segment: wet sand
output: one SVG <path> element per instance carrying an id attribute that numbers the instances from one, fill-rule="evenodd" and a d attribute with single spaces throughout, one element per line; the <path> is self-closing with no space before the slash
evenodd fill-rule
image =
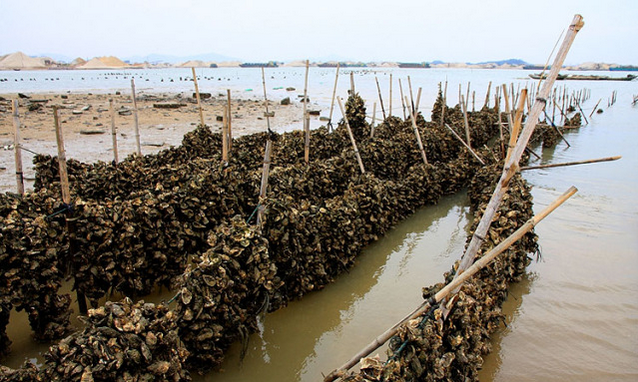
<path id="1" fill-rule="evenodd" d="M 25 149 L 36 153 L 57 155 L 57 149 L 53 113 L 53 105 L 59 106 L 59 118 L 63 132 L 67 159 L 72 158 L 84 162 L 113 161 L 113 153 L 109 99 L 113 99 L 115 112 L 115 124 L 117 132 L 119 160 L 136 151 L 133 104 L 131 94 L 116 94 L 70 93 L 66 94 L 29 94 L 30 99 L 17 98 L 17 94 L 0 94 L 0 117 L 0 192 L 16 192 L 14 149 L 14 128 L 11 104 L 11 99 L 18 99 L 22 144 Z M 181 143 L 183 135 L 192 130 L 201 122 L 196 99 L 192 98 L 192 93 L 169 94 L 165 93 L 149 94 L 137 94 L 138 118 L 142 154 L 149 154 Z M 231 104 L 233 137 L 267 130 L 267 122 L 264 116 L 264 101 L 260 99 L 232 99 Z M 271 101 L 268 110 L 275 115 L 270 121 L 271 127 L 277 133 L 301 127 L 303 104 L 295 101 L 289 105 Z M 215 94 L 210 98 L 202 100 L 202 110 L 205 122 L 214 132 L 221 131 L 222 123 L 217 117 L 222 115 L 227 102 L 227 94 Z M 28 190 L 35 174 L 32 163 L 33 153 L 23 150 L 23 168 Z M 153 105 L 165 103 L 183 105 L 174 109 L 158 108 Z M 43 107 L 38 110 L 29 111 L 29 104 L 35 104 L 34 100 Z"/>

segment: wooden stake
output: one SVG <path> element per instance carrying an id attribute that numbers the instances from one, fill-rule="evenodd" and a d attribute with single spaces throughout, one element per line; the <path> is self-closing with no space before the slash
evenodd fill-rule
<path id="1" fill-rule="evenodd" d="M 227 126 L 228 142 L 227 142 L 229 154 L 230 154 L 230 150 L 232 149 L 232 140 L 233 142 L 232 133 L 232 119 L 231 115 L 232 115 L 231 109 L 232 111 L 231 104 L 231 90 L 227 88 L 227 122 L 226 120 Z"/>
<path id="2" fill-rule="evenodd" d="M 414 112 L 415 110 L 415 105 L 414 101 L 412 88 L 410 76 L 407 76 L 409 88 L 410 98 L 411 111 L 410 114 Z"/>
<path id="3" fill-rule="evenodd" d="M 202 107 L 201 102 L 196 73 L 194 67 L 192 67 L 192 72 L 195 90 L 197 103 L 199 111 L 200 121 L 201 127 L 205 126 Z"/>
<path id="4" fill-rule="evenodd" d="M 599 99 L 599 100 L 592 110 L 589 116 L 591 118 L 594 113 L 597 109 L 598 106 L 602 100 L 602 98 Z"/>
<path id="5" fill-rule="evenodd" d="M 331 124 L 333 113 L 334 105 L 336 94 L 338 82 L 339 73 L 340 67 L 340 63 L 337 63 L 337 67 L 335 75 L 335 79 L 332 96 L 331 102 L 330 113 L 329 112 L 328 126 L 331 130 L 332 128 L 332 122 Z"/>
<path id="6" fill-rule="evenodd" d="M 135 91 L 135 87 L 134 78 L 131 78 L 132 100 L 133 100 L 134 110 L 134 120 L 135 134 L 136 148 L 136 152 L 138 156 L 142 156 L 141 151 L 140 136 L 138 118 L 138 110 Z"/>
<path id="7" fill-rule="evenodd" d="M 406 105 L 404 101 L 404 96 L 403 92 L 401 79 L 399 77 L 398 83 L 399 81 L 400 95 L 402 106 L 404 120 L 408 119 L 407 118 L 406 111 Z"/>
<path id="8" fill-rule="evenodd" d="M 344 119 L 348 133 L 352 143 L 355 154 L 362 174 L 366 173 L 365 172 L 365 169 L 359 152 L 353 135 L 349 124 L 348 119 L 346 114 L 340 97 L 337 97 L 337 100 Z"/>
<path id="9" fill-rule="evenodd" d="M 543 220 L 547 216 L 574 194 L 578 190 L 572 187 L 555 201 L 537 215 L 530 219 L 522 226 L 511 235 L 498 245 L 492 249 L 462 274 L 453 280 L 431 298 L 422 303 L 420 306 L 383 333 L 377 337 L 368 345 L 343 365 L 330 373 L 324 378 L 324 382 L 331 382 L 341 377 L 345 372 L 353 367 L 363 358 L 367 356 L 384 344 L 398 332 L 401 327 L 409 321 L 417 318 L 423 315 L 437 304 L 452 294 L 474 275 L 490 263 L 495 258 L 506 250 Z"/>
<path id="10" fill-rule="evenodd" d="M 420 86 L 417 93 L 417 95 L 415 109 L 414 113 L 417 114 L 418 114 L 419 107 L 422 90 L 422 89 Z"/>
<path id="11" fill-rule="evenodd" d="M 442 127 L 444 123 L 444 119 L 445 113 L 447 106 L 447 90 L 448 82 L 446 79 L 445 83 L 443 95 L 443 102 L 442 106 L 441 115 L 440 126 Z"/>
<path id="12" fill-rule="evenodd" d="M 511 152 L 514 148 L 518 139 L 518 135 L 522 121 L 523 113 L 527 96 L 527 89 L 523 89 L 516 112 L 514 123 L 510 130 L 510 137 L 506 159 L 507 163 L 511 155 Z"/>
<path id="13" fill-rule="evenodd" d="M 354 78 L 352 70 L 350 73 L 350 79 L 351 95 L 355 96 L 355 83 Z"/>
<path id="14" fill-rule="evenodd" d="M 268 105 L 270 103 L 268 102 L 266 90 L 265 75 L 264 67 L 261 67 L 262 75 L 263 92 L 264 92 L 265 105 L 266 113 L 267 127 L 269 134 L 271 131 L 269 115 L 270 116 Z"/>
<path id="15" fill-rule="evenodd" d="M 470 146 L 466 144 L 460 136 L 446 123 L 445 125 L 459 141 L 463 144 L 478 161 L 483 165 L 485 165 L 484 161 L 482 160 Z"/>
<path id="16" fill-rule="evenodd" d="M 411 118 L 413 127 L 415 134 L 418 146 L 422 156 L 423 161 L 426 166 L 428 165 L 427 157 L 424 148 L 418 128 L 416 121 L 416 115 L 413 111 L 411 114 Z M 406 98 L 406 103 L 407 101 L 407 96 Z"/>
<path id="17" fill-rule="evenodd" d="M 376 102 L 374 102 L 373 105 L 373 111 L 371 125 L 371 133 L 370 138 L 373 138 L 374 134 L 376 118 Z"/>
<path id="18" fill-rule="evenodd" d="M 486 93 L 485 102 L 483 106 L 483 108 L 489 107 L 490 95 L 491 91 L 492 81 L 489 81 L 488 88 Z"/>
<path id="19" fill-rule="evenodd" d="M 228 111 L 228 107 L 224 107 L 222 119 L 222 161 L 227 164 L 229 160 L 229 145 L 228 124 L 228 117 L 229 113 Z"/>
<path id="20" fill-rule="evenodd" d="M 62 193 L 62 199 L 65 204 L 70 205 L 71 201 L 67 167 L 66 157 L 63 138 L 62 129 L 59 122 L 58 111 L 58 106 L 53 106 L 54 119 L 56 134 L 56 138 L 58 149 L 58 155 L 59 171 Z"/>
<path id="21" fill-rule="evenodd" d="M 389 77 L 390 77 L 389 86 L 389 109 L 388 116 L 391 117 L 392 115 L 392 79 L 392 75 L 390 72 Z"/>
<path id="22" fill-rule="evenodd" d="M 118 151 L 117 138 L 117 132 L 115 124 L 115 112 L 114 108 L 113 99 L 109 99 L 109 105 L 111 121 L 111 127 L 112 143 L 114 159 L 114 164 L 116 167 L 119 161 Z"/>
<path id="23" fill-rule="evenodd" d="M 309 125 L 309 120 L 307 110 L 307 105 L 308 101 L 307 94 L 308 81 L 309 65 L 309 60 L 306 60 L 305 67 L 306 67 L 305 76 L 304 94 L 303 105 L 303 117 L 304 137 L 305 135 L 304 144 L 304 155 L 305 163 L 308 164 L 309 162 L 310 132 Z"/>
<path id="24" fill-rule="evenodd" d="M 385 110 L 383 105 L 383 101 L 381 92 L 378 79 L 375 75 L 375 77 L 376 85 L 378 90 L 378 94 L 380 102 L 381 111 L 382 111 L 383 120 L 387 119 L 386 118 L 386 115 Z"/>
<path id="25" fill-rule="evenodd" d="M 15 132 L 14 137 L 15 170 L 17 186 L 17 193 L 24 196 L 24 180 L 22 160 L 21 149 L 20 126 L 20 122 L 18 110 L 18 100 L 13 99 L 12 102 L 12 106 L 13 120 Z"/>
<path id="26" fill-rule="evenodd" d="M 594 159 L 579 161 L 569 162 L 550 164 L 531 166 L 521 167 L 520 170 L 521 171 L 540 169 L 569 166 L 595 163 L 613 161 L 618 160 L 622 158 L 622 156 L 612 156 L 614 157 L 609 157 Z"/>
<path id="27" fill-rule="evenodd" d="M 263 213 L 265 208 L 262 204 L 265 199 L 267 190 L 269 175 L 269 170 L 271 162 L 271 153 L 272 147 L 271 140 L 267 139 L 264 155 L 261 184 L 260 187 L 260 197 L 258 210 L 257 215 L 257 225 L 261 226 L 263 218 Z"/>
<path id="28" fill-rule="evenodd" d="M 464 123 L 466 135 L 467 144 L 470 148 L 471 146 L 471 139 L 470 134 L 468 117 L 467 108 L 467 104 L 464 99 L 464 97 L 461 93 L 461 104 L 463 112 L 464 119 Z"/>

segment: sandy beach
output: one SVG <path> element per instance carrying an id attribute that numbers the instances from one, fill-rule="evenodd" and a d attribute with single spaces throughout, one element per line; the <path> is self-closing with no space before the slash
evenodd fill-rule
<path id="1" fill-rule="evenodd" d="M 99 94 L 74 92 L 66 94 L 27 94 L 30 98 L 20 98 L 15 94 L 0 94 L 0 166 L 0 192 L 16 192 L 14 149 L 14 127 L 11 104 L 11 99 L 18 99 L 23 151 L 23 164 L 27 190 L 35 173 L 31 162 L 35 153 L 57 155 L 53 110 L 54 105 L 59 106 L 59 119 L 63 130 L 67 159 L 73 158 L 84 162 L 113 161 L 113 152 L 111 134 L 111 113 L 109 107 L 109 99 L 113 99 L 120 160 L 136 151 L 132 95 L 121 93 Z M 200 121 L 197 102 L 192 93 L 181 93 L 173 94 L 161 93 L 153 94 L 145 93 L 137 96 L 138 118 L 142 154 L 149 154 L 181 143 L 183 135 L 196 127 Z M 264 100 L 233 99 L 231 103 L 233 136 L 238 136 L 266 130 L 267 124 L 264 114 Z M 270 120 L 271 128 L 278 132 L 301 127 L 303 104 L 294 99 L 290 105 L 283 105 L 278 101 L 269 101 L 269 111 L 275 115 Z M 227 104 L 227 95 L 220 93 L 202 101 L 202 110 L 205 122 L 214 131 L 221 131 L 222 122 L 218 120 Z M 168 104 L 181 105 L 176 108 L 158 108 L 158 104 Z M 36 110 L 29 111 L 29 105 L 42 105 Z"/>

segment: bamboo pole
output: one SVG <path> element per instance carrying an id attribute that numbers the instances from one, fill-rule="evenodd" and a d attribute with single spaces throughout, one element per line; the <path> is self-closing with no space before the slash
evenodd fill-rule
<path id="1" fill-rule="evenodd" d="M 228 111 L 228 107 L 224 107 L 222 119 L 222 161 L 227 164 L 229 160 L 229 146 L 228 125 L 228 117 L 229 113 Z"/>
<path id="2" fill-rule="evenodd" d="M 476 93 L 473 89 L 472 94 L 472 112 L 473 112 L 477 111 L 475 109 L 475 103 Z"/>
<path id="3" fill-rule="evenodd" d="M 465 107 L 467 111 L 467 109 L 469 104 L 470 94 L 470 86 L 471 82 L 469 81 L 468 80 L 467 91 L 465 98 Z"/>
<path id="4" fill-rule="evenodd" d="M 419 149 L 421 153 L 422 158 L 426 167 L 428 164 L 427 157 L 424 148 L 418 128 L 416 121 L 416 115 L 413 111 L 411 114 L 411 119 L 416 138 Z M 406 98 L 406 103 L 407 101 L 407 96 Z"/>
<path id="5" fill-rule="evenodd" d="M 14 144 L 15 166 L 15 171 L 17 186 L 17 193 L 24 196 L 24 179 L 22 158 L 21 147 L 20 126 L 20 122 L 18 110 L 18 100 L 14 99 L 12 102 L 12 110 L 14 127 L 15 131 L 14 136 Z"/>
<path id="6" fill-rule="evenodd" d="M 420 86 L 417 92 L 417 96 L 415 108 L 415 112 L 414 110 L 415 115 L 418 114 L 419 107 L 422 90 L 422 89 Z"/>
<path id="7" fill-rule="evenodd" d="M 505 163 L 502 175 L 490 200 L 483 216 L 480 221 L 463 257 L 460 262 L 456 277 L 464 272 L 474 261 L 476 255 L 486 233 L 508 187 L 511 179 L 515 172 L 521 157 L 534 130 L 538 121 L 540 113 L 543 111 L 547 102 L 547 98 L 562 66 L 569 50 L 579 30 L 583 27 L 584 23 L 581 15 L 575 15 L 569 27 L 569 29 L 551 67 L 550 72 L 539 93 L 529 114 L 524 127 L 520 135 L 519 141 L 513 151 L 508 161 Z"/>
<path id="8" fill-rule="evenodd" d="M 350 79 L 351 95 L 355 96 L 355 84 L 353 72 L 351 70 L 350 75 Z"/>
<path id="9" fill-rule="evenodd" d="M 307 105 L 308 101 L 307 94 L 308 82 L 309 64 L 309 60 L 306 60 L 305 65 L 306 70 L 305 71 L 304 94 L 303 105 L 303 111 L 304 143 L 304 159 L 306 164 L 310 163 L 309 162 L 309 155 L 310 139 L 309 122 L 307 110 Z"/>
<path id="10" fill-rule="evenodd" d="M 525 171 L 530 170 L 550 168 L 572 166 L 576 165 L 596 163 L 603 162 L 614 161 L 618 160 L 622 158 L 622 156 L 613 156 L 609 157 L 579 161 L 567 162 L 550 164 L 531 166 L 520 167 L 520 171 Z"/>
<path id="11" fill-rule="evenodd" d="M 412 112 L 410 114 L 415 111 L 415 106 L 412 89 L 411 80 L 410 76 L 407 76 L 409 88 L 410 98 L 410 102 Z"/>
<path id="12" fill-rule="evenodd" d="M 404 101 L 404 94 L 403 92 L 401 79 L 399 77 L 398 83 L 399 81 L 400 96 L 402 105 L 403 115 L 403 119 L 405 120 L 407 119 L 406 110 L 406 105 Z"/>
<path id="13" fill-rule="evenodd" d="M 587 124 L 589 124 L 589 122 L 586 115 L 582 109 L 580 103 L 577 103 L 576 105 L 580 111 L 580 112 L 586 123 Z"/>
<path id="14" fill-rule="evenodd" d="M 342 103 L 340 97 L 337 97 L 337 100 L 344 119 L 349 136 L 360 168 L 362 174 L 366 173 L 365 172 L 365 169 L 358 149 L 353 135 L 350 127 L 349 122 Z"/>
<path id="15" fill-rule="evenodd" d="M 446 123 L 445 125 L 459 141 L 463 144 L 478 161 L 483 165 L 485 165 L 485 163 L 476 153 L 470 146 L 466 144 L 460 136 Z"/>
<path id="16" fill-rule="evenodd" d="M 495 89 L 495 107 L 497 111 L 498 115 L 499 133 L 499 138 L 501 153 L 501 157 L 502 159 L 505 153 L 504 147 L 504 143 L 503 126 L 502 117 L 500 107 L 500 90 L 501 88 L 497 86 Z"/>
<path id="17" fill-rule="evenodd" d="M 262 222 L 262 218 L 265 208 L 262 203 L 265 199 L 268 185 L 269 173 L 270 166 L 271 162 L 271 156 L 272 144 L 270 139 L 267 139 L 264 155 L 262 174 L 262 179 L 261 179 L 259 203 L 256 221 L 258 226 L 261 226 Z"/>
<path id="18" fill-rule="evenodd" d="M 445 83 L 443 95 L 443 102 L 442 106 L 441 115 L 440 126 L 442 127 L 444 123 L 444 119 L 445 113 L 447 106 L 447 92 L 448 82 L 446 79 Z"/>
<path id="19" fill-rule="evenodd" d="M 200 93 L 199 91 L 197 78 L 195 69 L 196 68 L 192 67 L 192 72 L 195 90 L 197 103 L 199 112 L 200 119 L 200 123 L 202 127 L 205 126 L 202 107 L 201 102 Z"/>
<path id="20" fill-rule="evenodd" d="M 74 232 L 74 219 L 71 219 L 72 215 L 70 189 L 67 169 L 66 152 L 65 152 L 62 128 L 59 122 L 58 110 L 58 106 L 53 106 L 53 112 L 56 135 L 56 139 L 58 151 L 58 160 L 62 199 L 63 202 L 66 207 L 66 216 L 67 214 L 66 225 L 67 231 L 69 235 L 69 248 L 71 256 L 76 255 L 75 244 L 75 240 L 73 240 Z M 77 292 L 78 308 L 81 314 L 86 314 L 88 310 L 84 294 L 78 290 Z"/>
<path id="21" fill-rule="evenodd" d="M 486 94 L 485 102 L 483 106 L 483 108 L 489 107 L 490 94 L 491 92 L 492 81 L 489 81 L 488 88 Z"/>
<path id="22" fill-rule="evenodd" d="M 375 80 L 378 92 L 378 93 L 383 119 L 384 120 L 386 119 L 386 115 L 384 107 L 383 102 L 382 96 L 378 79 L 375 75 Z"/>
<path id="23" fill-rule="evenodd" d="M 231 90 L 227 88 L 227 122 L 226 120 L 227 126 L 227 132 L 228 136 L 227 140 L 229 155 L 232 148 L 232 124 L 231 109 L 232 111 L 231 104 Z"/>
<path id="24" fill-rule="evenodd" d="M 589 116 L 591 118 L 594 113 L 596 110 L 598 106 L 602 100 L 602 98 L 599 99 L 599 100 L 592 110 Z"/>
<path id="25" fill-rule="evenodd" d="M 340 63 L 337 63 L 337 67 L 335 75 L 335 79 L 332 96 L 331 102 L 330 113 L 329 112 L 328 126 L 331 130 L 332 128 L 332 122 L 331 124 L 333 113 L 334 105 L 336 94 L 338 82 L 339 73 L 340 67 Z"/>
<path id="26" fill-rule="evenodd" d="M 461 93 L 461 102 L 460 102 L 462 107 L 464 119 L 464 123 L 466 135 L 467 144 L 471 147 L 471 141 L 470 134 L 468 117 L 467 112 L 467 105 L 464 99 L 464 97 Z"/>
<path id="27" fill-rule="evenodd" d="M 135 85 L 134 78 L 131 78 L 131 83 L 132 97 L 134 108 L 134 123 L 135 133 L 136 151 L 137 155 L 141 156 L 141 150 L 140 137 L 138 117 L 138 110 L 135 91 Z"/>
<path id="28" fill-rule="evenodd" d="M 384 344 L 398 332 L 400 327 L 409 321 L 421 316 L 446 298 L 452 294 L 474 275 L 490 263 L 495 258 L 502 253 L 532 229 L 557 208 L 573 195 L 578 190 L 573 186 L 561 196 L 537 215 L 531 218 L 511 235 L 488 252 L 461 275 L 453 280 L 428 300 L 424 301 L 420 306 L 376 338 L 368 345 L 340 367 L 331 372 L 324 378 L 324 382 L 331 382 L 343 376 L 345 372 L 352 368 L 363 358 L 367 356 Z"/>
<path id="29" fill-rule="evenodd" d="M 389 107 L 388 116 L 391 117 L 392 115 L 392 77 L 392 73 L 390 73 L 389 76 Z"/>
<path id="30" fill-rule="evenodd" d="M 370 138 L 373 138 L 375 129 L 376 115 L 376 102 L 374 102 L 373 105 L 373 109 L 371 125 L 371 133 Z"/>
<path id="31" fill-rule="evenodd" d="M 522 121 L 523 116 L 523 112 L 527 96 L 527 90 L 523 89 L 520 96 L 519 100 L 519 104 L 516 113 L 514 123 L 510 130 L 510 138 L 506 157 L 505 162 L 508 162 L 509 159 L 518 139 L 519 132 Z"/>
<path id="32" fill-rule="evenodd" d="M 117 130 L 115 124 L 115 111 L 113 101 L 113 99 L 109 99 L 109 104 L 111 124 L 111 129 L 112 143 L 114 159 L 114 164 L 116 167 L 119 161 L 117 139 Z"/>
<path id="33" fill-rule="evenodd" d="M 269 115 L 270 116 L 268 105 L 269 103 L 267 97 L 266 88 L 265 75 L 265 71 L 263 67 L 261 68 L 262 74 L 262 80 L 263 88 L 265 103 L 267 125 L 267 127 L 269 134 L 271 131 Z"/>

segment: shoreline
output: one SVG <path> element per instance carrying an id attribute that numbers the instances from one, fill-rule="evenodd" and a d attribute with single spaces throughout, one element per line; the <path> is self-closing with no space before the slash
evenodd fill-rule
<path id="1" fill-rule="evenodd" d="M 133 105 L 131 94 L 122 92 L 119 96 L 115 91 L 103 94 L 90 92 L 50 93 L 31 93 L 31 99 L 19 99 L 20 134 L 23 147 L 22 156 L 26 190 L 31 190 L 34 176 L 33 153 L 57 155 L 57 147 L 52 109 L 53 104 L 59 106 L 59 118 L 63 133 L 67 159 L 74 159 L 88 163 L 113 160 L 109 99 L 113 99 L 118 142 L 119 161 L 136 151 Z M 137 95 L 138 115 L 141 149 L 143 155 L 154 153 L 167 148 L 180 145 L 184 135 L 197 127 L 200 122 L 197 101 L 184 93 L 146 92 Z M 14 129 L 11 100 L 16 98 L 16 93 L 0 94 L 0 164 L 0 192 L 16 192 L 14 141 Z M 233 137 L 264 131 L 267 127 L 263 100 L 231 99 Z M 278 133 L 301 128 L 303 104 L 294 100 L 290 105 L 283 105 L 279 102 L 269 100 L 269 109 L 275 116 L 270 118 L 271 129 Z M 214 96 L 201 101 L 205 124 L 214 132 L 221 131 L 222 122 L 217 120 L 227 104 L 226 96 Z M 173 109 L 153 107 L 153 104 L 172 103 L 183 106 Z M 318 117 L 311 117 L 314 126 L 321 123 Z M 29 105 L 39 105 L 37 110 L 29 111 Z"/>

